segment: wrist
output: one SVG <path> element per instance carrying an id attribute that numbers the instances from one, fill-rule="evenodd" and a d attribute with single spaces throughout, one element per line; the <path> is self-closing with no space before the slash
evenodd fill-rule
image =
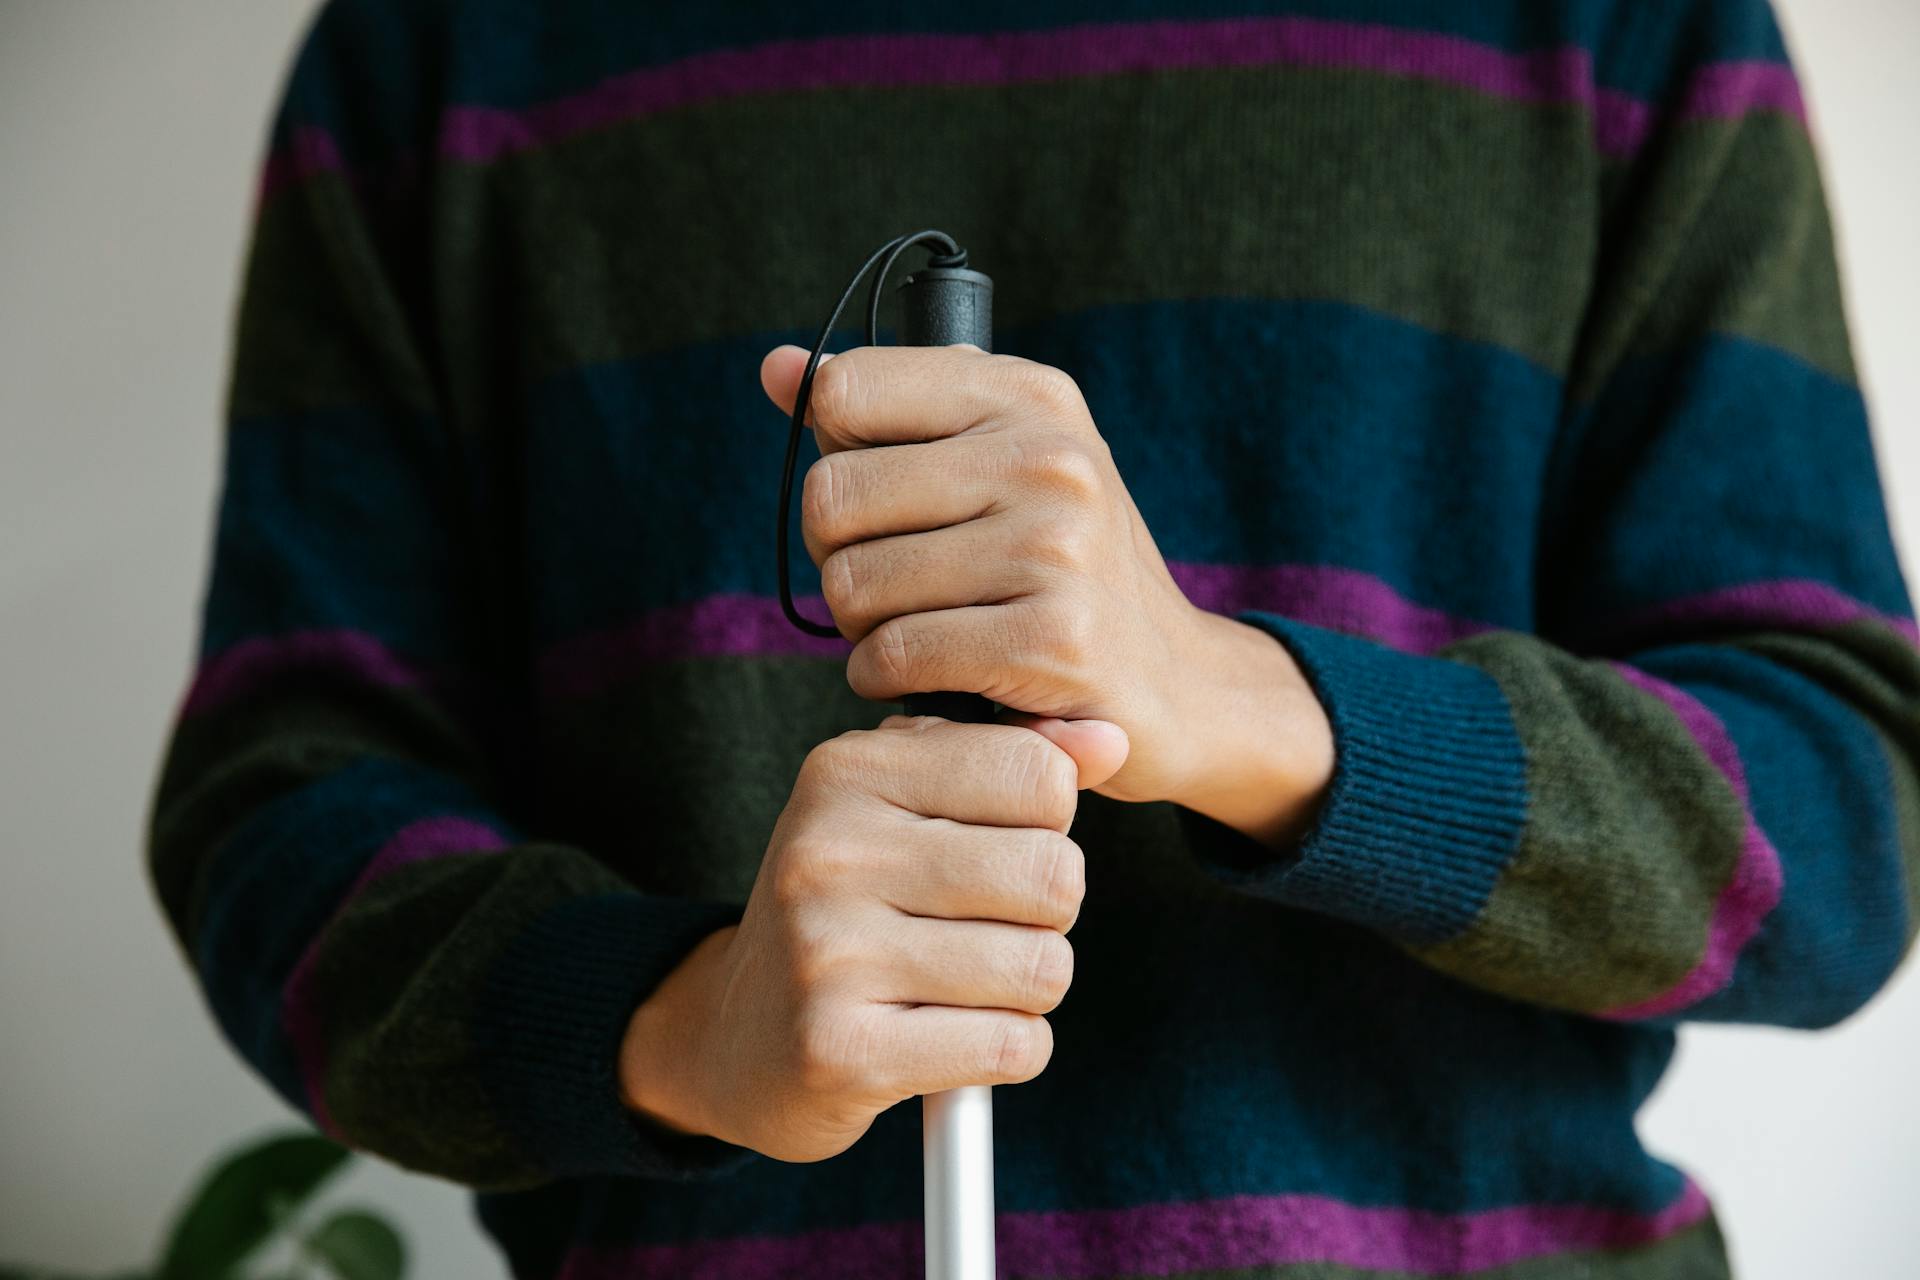
<path id="1" fill-rule="evenodd" d="M 1186 670 L 1191 674 L 1181 735 L 1193 753 L 1176 794 L 1165 797 L 1273 848 L 1296 840 L 1310 823 L 1332 778 L 1334 762 L 1334 738 L 1327 714 L 1292 656 L 1276 638 L 1240 620 L 1197 609 Z"/>
<path id="2" fill-rule="evenodd" d="M 701 1043 L 715 1007 L 727 949 L 738 928 L 732 924 L 705 936 L 660 983 L 630 1018 L 619 1052 L 619 1077 L 622 1101 L 628 1109 L 660 1127 L 676 1133 L 706 1135 L 713 1133 L 699 1085 L 704 1073 L 699 1068 Z"/>

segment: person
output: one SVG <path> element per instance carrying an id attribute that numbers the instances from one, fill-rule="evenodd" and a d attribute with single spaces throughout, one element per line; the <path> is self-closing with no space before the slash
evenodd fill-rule
<path id="1" fill-rule="evenodd" d="M 156 787 L 150 875 L 225 1037 L 283 1097 L 352 1147 L 470 1186 L 516 1277 L 897 1277 L 920 1268 L 919 1093 L 993 1083 L 1002 1276 L 1724 1276 L 1729 1249 L 1700 1185 L 1641 1146 L 1633 1122 L 1690 1020 L 1824 1027 L 1858 1009 L 1894 970 L 1915 932 L 1920 662 L 1849 347 L 1819 171 L 1791 64 L 1764 0 L 1310 1 L 1229 11 L 1173 3 L 769 6 L 333 2 L 305 38 L 273 126 L 244 279 L 203 648 Z M 806 350 L 851 270 L 893 235 L 930 226 L 952 234 L 996 285 L 994 346 L 903 347 L 848 344 L 816 371 L 797 521 L 802 607 L 842 635 L 804 636 L 778 610 L 768 515 Z M 1004 709 L 984 726 L 901 714 L 907 693 L 977 691 Z"/>

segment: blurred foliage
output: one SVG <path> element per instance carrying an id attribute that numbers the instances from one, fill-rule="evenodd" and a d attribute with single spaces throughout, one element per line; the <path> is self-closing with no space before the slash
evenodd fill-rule
<path id="1" fill-rule="evenodd" d="M 152 1267 L 117 1272 L 85 1280 L 401 1280 L 406 1272 L 405 1246 L 392 1224 L 371 1211 L 353 1208 L 336 1211 L 316 1221 L 311 1211 L 317 1194 L 353 1157 L 349 1149 L 313 1132 L 287 1132 L 251 1143 L 222 1157 L 204 1177 L 175 1217 L 158 1261 Z M 75 1273 L 32 1267 L 0 1265 L 0 1280 L 83 1280 Z M 262 1258 L 274 1259 L 262 1270 Z"/>

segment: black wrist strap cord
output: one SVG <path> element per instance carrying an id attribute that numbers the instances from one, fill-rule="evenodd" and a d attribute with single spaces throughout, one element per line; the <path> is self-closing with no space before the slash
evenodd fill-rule
<path id="1" fill-rule="evenodd" d="M 782 469 L 776 527 L 778 593 L 784 615 L 797 628 L 816 637 L 839 637 L 838 628 L 811 620 L 798 611 L 791 593 L 789 555 L 789 515 L 796 462 L 813 380 L 832 331 L 863 276 L 880 263 L 871 280 L 865 345 L 876 346 L 881 292 L 887 274 L 898 255 L 914 245 L 929 241 L 945 247 L 929 257 L 928 270 L 909 278 L 901 290 L 906 311 L 901 328 L 902 345 L 948 345 L 967 341 L 990 350 L 991 281 L 980 273 L 967 270 L 967 252 L 943 231 L 927 230 L 898 236 L 873 253 L 851 280 L 821 330 L 799 384 Z M 975 305 L 957 309 L 948 304 L 956 288 L 966 290 Z M 930 329 L 969 330 L 963 336 L 947 337 L 944 332 L 932 334 L 939 341 L 919 341 Z M 940 323 L 950 317 L 961 323 Z"/>

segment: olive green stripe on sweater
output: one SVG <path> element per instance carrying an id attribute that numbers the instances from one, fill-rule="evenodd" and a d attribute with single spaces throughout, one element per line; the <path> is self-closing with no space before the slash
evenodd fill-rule
<path id="1" fill-rule="evenodd" d="M 1848 340 L 1829 212 L 1820 194 L 1819 159 L 1799 122 L 1770 114 L 1731 120 L 1700 120 L 1679 124 L 1664 132 L 1652 153 L 1635 162 L 1626 202 L 1611 213 L 1597 250 L 1603 268 L 1596 273 L 1582 356 L 1570 373 L 1569 397 L 1580 403 L 1594 398 L 1623 361 L 1678 348 L 1709 332 L 1744 337 L 1779 348 L 1845 383 L 1857 380 Z"/>
<path id="2" fill-rule="evenodd" d="M 1666 991 L 1692 970 L 1704 952 L 1714 905 L 1741 852 L 1746 819 L 1740 800 L 1665 702 L 1630 685 L 1606 663 L 1579 659 L 1527 635 L 1496 633 L 1452 645 L 1444 654 L 1492 674 L 1507 698 L 1526 753 L 1530 806 L 1518 849 L 1476 920 L 1462 934 L 1416 953 L 1434 967 L 1515 998 L 1590 1012 L 1626 1005 Z"/>
<path id="3" fill-rule="evenodd" d="M 317 175 L 299 198 L 275 201 L 260 220 L 252 259 L 262 295 L 309 300 L 299 307 L 251 308 L 234 397 L 238 412 L 419 399 L 432 380 L 420 372 L 425 335 L 457 366 L 524 340 L 509 363 L 522 379 L 757 330 L 813 329 L 858 262 L 898 224 L 962 228 L 975 259 L 996 276 L 996 321 L 1004 329 L 1084 308 L 1199 295 L 1334 300 L 1382 311 L 1443 334 L 1500 345 L 1565 374 L 1583 323 L 1595 326 L 1596 349 L 1620 354 L 1687 340 L 1705 328 L 1764 340 L 1850 378 L 1820 203 L 1761 197 L 1814 181 L 1811 144 L 1793 122 L 1766 116 L 1690 122 L 1663 140 L 1652 203 L 1592 318 L 1583 313 L 1603 235 L 1597 157 L 1572 141 L 1588 127 L 1581 111 L 1510 103 L 1457 89 L 1354 72 L 1235 70 L 1143 75 L 1126 95 L 1075 82 L 962 93 L 951 90 L 775 94 L 709 105 L 588 134 L 483 168 L 453 166 L 437 176 L 439 278 L 510 280 L 511 301 L 450 296 L 414 315 L 345 222 L 341 178 Z M 801 190 L 774 243 L 732 201 L 740 189 Z M 329 321 L 346 303 L 334 277 L 344 268 L 359 280 L 370 322 L 354 328 Z M 602 228 L 649 207 L 674 233 L 608 238 Z M 984 188 L 961 178 L 994 152 L 1015 156 L 1005 187 Z M 749 164 L 710 142 L 736 127 L 770 138 Z M 1114 231 L 1083 235 L 1075 212 L 1092 200 L 1118 210 Z M 1344 156 L 1352 171 L 1341 184 L 1294 180 L 1329 153 Z M 1519 158 L 1492 170 L 1472 159 L 1492 150 Z M 1756 237 L 1779 245 L 1762 263 L 1749 260 Z M 310 221 L 337 251 L 316 257 Z M 605 299 L 645 295 L 648 307 L 612 307 Z"/>
<path id="4" fill-rule="evenodd" d="M 541 787 L 558 836 L 590 848 L 645 888 L 714 900 L 744 901 L 753 883 L 767 840 L 789 797 L 792 781 L 812 747 L 849 729 L 870 729 L 901 706 L 864 700 L 848 688 L 843 661 L 805 657 L 717 656 L 653 663 L 588 698 L 553 702 L 542 706 L 541 737 L 554 745 L 540 758 Z M 631 811 L 659 814 L 658 826 L 701 856 L 654 859 L 605 837 L 626 828 Z M 634 724 L 699 724 L 701 750 L 648 749 L 653 739 L 633 736 Z M 729 803 L 715 806 L 707 798 L 723 788 Z"/>
<path id="5" fill-rule="evenodd" d="M 556 846 L 524 845 L 493 853 L 440 857 L 401 866 L 378 878 L 351 899 L 318 937 L 313 959 L 311 1008 L 322 1012 L 325 1104 L 333 1122 L 347 1139 L 408 1167 L 433 1168 L 454 1160 L 472 1186 L 523 1186 L 541 1179 L 540 1165 L 502 1122 L 498 1100 L 487 1094 L 485 1056 L 473 1042 L 475 1008 L 491 966 L 509 944 L 553 908 L 581 895 L 622 891 L 626 885 L 582 851 Z"/>
<path id="6" fill-rule="evenodd" d="M 1575 242 L 1596 223 L 1597 164 L 1583 110 L 1519 104 L 1452 87 L 1354 71 L 1250 69 L 1181 72 L 979 89 L 863 89 L 754 95 L 597 130 L 483 167 L 450 165 L 435 176 L 437 277 L 494 280 L 501 306 L 444 298 L 433 316 L 447 361 L 455 367 L 498 347 L 497 327 L 531 344 L 518 359 L 527 377 L 760 330 L 814 329 L 855 268 L 877 244 L 909 225 L 950 227 L 996 280 L 996 323 L 1004 328 L 1103 304 L 1217 295 L 1341 300 L 1408 319 L 1441 333 L 1500 344 L 1556 369 L 1568 360 L 1592 263 Z M 313 321 L 261 310 L 238 372 L 241 404 L 271 407 L 290 389 L 279 376 L 312 339 Z M 324 283 L 302 227 L 282 232 L 279 200 L 260 219 L 259 290 L 284 299 Z M 776 237 L 742 192 L 763 192 L 784 203 Z M 1302 179 L 1334 154 L 1347 168 L 1339 184 Z M 297 395 L 361 399 L 351 383 L 327 391 L 307 379 Z M 715 138 L 761 137 L 750 158 Z M 1005 180 L 984 186 L 967 178 L 988 163 Z M 612 307 L 605 299 L 638 297 L 649 305 Z M 1463 222 L 1483 229 L 1468 243 L 1457 234 Z M 1514 163 L 1489 167 L 1475 158 L 1508 155 Z M 1113 215 L 1088 227 L 1088 206 Z"/>

